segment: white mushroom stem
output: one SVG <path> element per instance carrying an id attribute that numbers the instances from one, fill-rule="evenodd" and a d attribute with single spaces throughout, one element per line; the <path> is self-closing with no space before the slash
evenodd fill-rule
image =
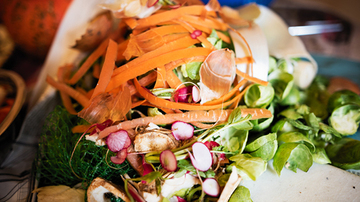
<path id="1" fill-rule="evenodd" d="M 234 191 L 238 186 L 240 183 L 242 179 L 240 175 L 237 173 L 236 168 L 234 165 L 232 168 L 232 171 L 228 180 L 228 181 L 225 186 L 222 192 L 218 201 L 219 202 L 224 202 L 228 201 Z"/>

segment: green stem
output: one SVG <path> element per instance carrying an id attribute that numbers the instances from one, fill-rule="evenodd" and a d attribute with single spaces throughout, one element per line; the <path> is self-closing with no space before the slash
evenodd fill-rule
<path id="1" fill-rule="evenodd" d="M 155 155 L 153 156 L 145 156 L 146 162 L 153 163 L 160 163 L 160 158 L 157 154 L 155 157 Z M 176 159 L 177 161 L 181 160 L 186 159 L 187 155 L 188 154 L 185 154 L 181 155 L 176 155 Z"/>
<path id="2" fill-rule="evenodd" d="M 173 93 L 175 90 L 171 88 L 158 88 L 156 89 L 152 89 L 151 91 L 153 94 L 157 96 L 165 93 Z"/>

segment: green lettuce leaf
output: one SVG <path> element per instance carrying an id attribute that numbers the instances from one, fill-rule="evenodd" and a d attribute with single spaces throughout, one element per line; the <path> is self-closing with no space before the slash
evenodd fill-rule
<path id="1" fill-rule="evenodd" d="M 312 166 L 313 162 L 312 154 L 311 153 L 308 147 L 301 143 L 296 143 L 290 142 L 292 143 L 285 143 L 280 145 L 274 157 L 273 162 L 273 166 L 278 175 L 280 176 L 281 172 L 284 167 L 295 172 L 299 169 L 305 172 L 307 172 L 310 167 Z"/>
<path id="2" fill-rule="evenodd" d="M 258 157 L 254 157 L 249 154 L 236 154 L 238 155 L 230 156 L 229 160 L 234 162 L 229 167 L 228 165 L 227 170 L 232 169 L 232 166 L 236 166 L 238 174 L 244 179 L 250 179 L 254 181 L 264 172 L 266 171 L 267 162 L 262 159 L 263 158 Z"/>
<path id="3" fill-rule="evenodd" d="M 229 200 L 229 202 L 252 202 L 252 200 L 251 198 L 249 189 L 243 186 L 240 186 L 236 188 Z"/>

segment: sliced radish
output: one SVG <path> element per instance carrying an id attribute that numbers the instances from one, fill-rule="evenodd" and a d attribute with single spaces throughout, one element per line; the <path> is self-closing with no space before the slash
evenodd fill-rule
<path id="1" fill-rule="evenodd" d="M 97 123 L 98 124 L 93 124 L 91 127 L 91 128 L 95 126 L 95 129 L 89 134 L 92 135 L 103 130 L 108 127 L 112 125 L 113 121 L 109 119 L 105 121 L 104 122 L 99 124 Z"/>
<path id="2" fill-rule="evenodd" d="M 173 96 L 174 101 L 176 102 L 180 102 L 189 103 L 189 96 L 190 96 L 192 92 L 191 93 L 192 89 L 192 86 L 188 86 L 186 87 L 181 88 L 177 90 L 176 90 Z"/>
<path id="3" fill-rule="evenodd" d="M 213 141 L 206 141 L 205 143 L 204 141 L 205 147 L 206 145 L 208 149 L 211 150 L 215 147 L 218 147 L 219 145 L 217 142 Z"/>
<path id="4" fill-rule="evenodd" d="M 134 198 L 136 202 L 146 202 L 146 201 L 133 186 L 129 183 L 128 184 L 128 190 L 131 196 Z"/>
<path id="5" fill-rule="evenodd" d="M 201 98 L 200 95 L 200 90 L 195 84 L 192 88 L 192 99 L 194 103 L 195 101 L 195 103 L 199 102 Z"/>
<path id="6" fill-rule="evenodd" d="M 186 200 L 178 196 L 176 196 L 177 202 L 188 202 Z"/>
<path id="7" fill-rule="evenodd" d="M 204 192 L 208 195 L 215 197 L 217 197 L 220 193 L 220 187 L 217 181 L 213 178 L 209 178 L 205 179 L 202 185 L 202 188 Z"/>
<path id="8" fill-rule="evenodd" d="M 207 146 L 207 147 L 209 150 L 213 150 L 213 148 L 218 146 L 220 145 L 216 142 L 214 141 L 207 141 L 203 143 Z M 216 164 L 218 159 L 216 154 L 212 153 L 212 157 L 213 161 L 212 163 L 213 165 Z"/>
<path id="9" fill-rule="evenodd" d="M 159 0 L 148 0 L 147 5 L 147 7 L 151 7 L 155 5 Z"/>
<path id="10" fill-rule="evenodd" d="M 147 174 L 152 172 L 154 171 L 152 166 L 145 161 L 145 157 L 143 155 L 143 160 L 142 164 L 143 168 L 143 174 L 142 174 L 143 176 L 147 175 Z"/>
<path id="11" fill-rule="evenodd" d="M 117 152 L 125 148 L 128 148 L 131 144 L 131 140 L 126 130 L 119 130 L 109 135 L 106 140 L 106 143 L 110 151 L 111 150 L 113 152 Z"/>
<path id="12" fill-rule="evenodd" d="M 111 162 L 113 162 L 115 164 L 122 164 L 125 160 L 127 156 L 127 149 L 123 149 L 121 150 L 118 152 L 117 152 L 116 156 L 114 156 L 110 157 Z"/>
<path id="13" fill-rule="evenodd" d="M 194 133 L 194 127 L 191 125 L 185 122 L 179 121 L 177 121 L 173 123 L 171 127 L 172 134 L 176 140 L 186 140 L 192 138 Z"/>
<path id="14" fill-rule="evenodd" d="M 221 161 L 226 159 L 226 155 L 223 153 L 218 153 L 217 156 L 218 156 L 218 160 Z"/>
<path id="15" fill-rule="evenodd" d="M 193 166 L 197 169 L 201 171 L 205 171 L 209 170 L 211 166 L 213 161 L 212 156 L 209 149 L 206 146 L 206 145 L 200 142 L 195 142 L 192 146 L 192 150 L 193 154 L 189 153 L 190 158 Z"/>
<path id="16" fill-rule="evenodd" d="M 173 152 L 169 150 L 165 150 L 160 153 L 160 162 L 163 168 L 168 171 L 171 172 L 172 172 L 176 171 L 177 167 L 177 161 L 175 156 Z"/>

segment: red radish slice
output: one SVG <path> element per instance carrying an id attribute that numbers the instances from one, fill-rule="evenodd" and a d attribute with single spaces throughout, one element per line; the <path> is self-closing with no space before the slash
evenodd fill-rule
<path id="1" fill-rule="evenodd" d="M 199 102 L 201 98 L 200 95 L 200 90 L 195 84 L 192 88 L 192 96 L 193 102 L 197 103 L 198 102 Z"/>
<path id="2" fill-rule="evenodd" d="M 186 200 L 178 196 L 176 196 L 177 202 L 188 202 Z"/>
<path id="3" fill-rule="evenodd" d="M 211 154 L 209 149 L 203 143 L 199 142 L 195 142 L 192 146 L 192 150 L 193 154 L 189 153 L 192 164 L 196 169 L 201 171 L 205 171 L 209 170 L 211 166 L 213 161 L 212 158 L 212 154 Z"/>
<path id="4" fill-rule="evenodd" d="M 147 7 L 151 7 L 155 5 L 159 0 L 148 0 L 147 5 Z"/>
<path id="5" fill-rule="evenodd" d="M 111 162 L 113 162 L 115 164 L 122 164 L 125 160 L 127 156 L 127 149 L 123 149 L 121 150 L 118 152 L 117 152 L 116 156 L 114 156 L 110 157 Z"/>
<path id="6" fill-rule="evenodd" d="M 149 173 L 150 173 L 154 171 L 152 166 L 145 161 L 145 157 L 143 155 L 143 164 L 142 162 L 143 169 L 143 173 L 142 175 L 144 176 L 148 174 Z"/>
<path id="7" fill-rule="evenodd" d="M 207 146 L 207 147 L 210 151 L 211 150 L 215 147 L 218 147 L 219 145 L 217 142 L 213 141 L 207 141 L 203 143 Z"/>
<path id="8" fill-rule="evenodd" d="M 213 148 L 218 146 L 220 145 L 216 142 L 214 141 L 208 141 L 204 142 L 204 143 L 207 147 L 209 150 L 213 150 Z M 213 165 L 217 163 L 218 159 L 217 155 L 213 153 L 212 152 L 213 161 Z"/>
<path id="9" fill-rule="evenodd" d="M 93 128 L 95 125 L 95 129 L 89 134 L 92 135 L 103 130 L 108 127 L 112 125 L 113 121 L 109 119 L 105 121 L 104 122 L 99 124 L 97 123 L 92 125 L 90 128 Z"/>
<path id="10" fill-rule="evenodd" d="M 160 162 L 163 168 L 168 171 L 171 172 L 172 172 L 176 171 L 177 167 L 177 161 L 175 156 L 173 152 L 169 150 L 165 150 L 160 153 Z"/>
<path id="11" fill-rule="evenodd" d="M 136 202 L 146 202 L 144 199 L 133 186 L 129 183 L 128 184 L 128 190 L 130 194 L 134 199 Z"/>
<path id="12" fill-rule="evenodd" d="M 173 96 L 175 102 L 178 102 L 189 103 L 189 96 L 190 96 L 192 92 L 191 93 L 192 89 L 192 86 L 189 86 L 181 88 L 177 90 L 176 90 Z"/>
<path id="13" fill-rule="evenodd" d="M 110 151 L 111 150 L 113 152 L 117 152 L 125 148 L 128 148 L 131 144 L 131 139 L 130 139 L 126 130 L 119 130 L 109 135 L 106 140 L 106 143 Z"/>
<path id="14" fill-rule="evenodd" d="M 217 181 L 213 178 L 209 178 L 205 179 L 202 185 L 202 188 L 204 192 L 208 195 L 215 197 L 217 197 L 220 193 L 220 187 Z"/>
<path id="15" fill-rule="evenodd" d="M 221 161 L 226 159 L 226 155 L 223 153 L 218 153 L 217 156 L 218 156 L 218 160 Z"/>
<path id="16" fill-rule="evenodd" d="M 192 138 L 194 133 L 194 127 L 191 125 L 185 122 L 179 121 L 177 121 L 173 123 L 171 127 L 172 134 L 175 138 L 177 140 L 186 140 Z"/>

